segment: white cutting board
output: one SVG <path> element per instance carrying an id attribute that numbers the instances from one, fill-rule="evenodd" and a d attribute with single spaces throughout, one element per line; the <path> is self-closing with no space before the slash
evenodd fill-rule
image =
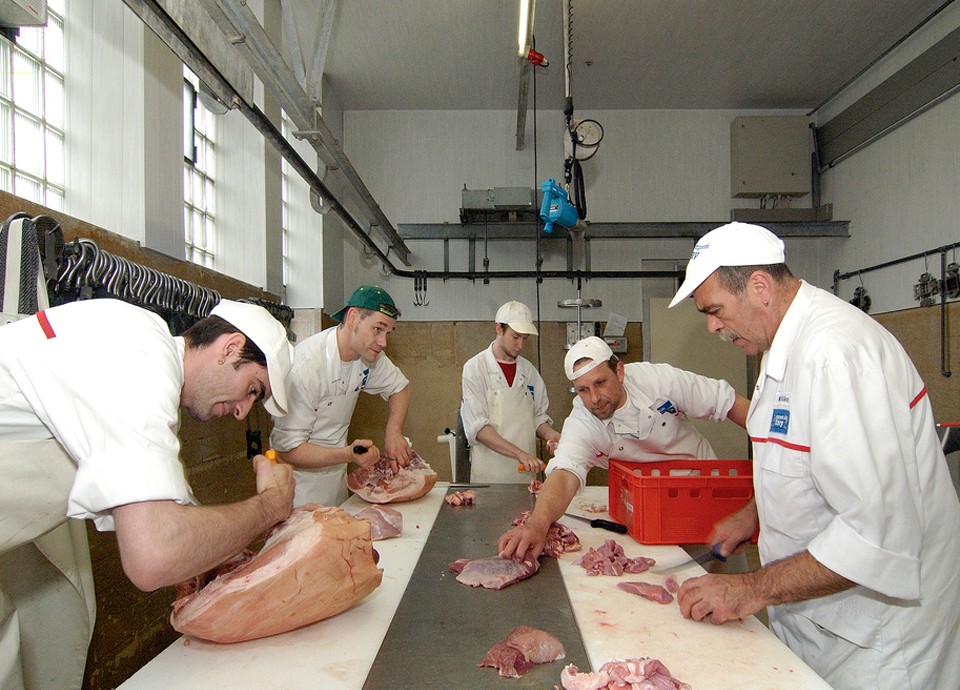
<path id="1" fill-rule="evenodd" d="M 660 659 L 673 675 L 698 690 L 786 690 L 803 688 L 830 690 L 830 686 L 824 681 L 757 619 L 751 616 L 741 623 L 728 623 L 720 626 L 683 619 L 677 603 L 662 605 L 618 589 L 617 582 L 638 580 L 661 585 L 670 573 L 681 581 L 706 573 L 696 562 L 667 574 L 644 573 L 614 576 L 588 576 L 583 568 L 575 563 L 586 550 L 612 538 L 620 544 L 628 557 L 645 556 L 656 559 L 658 567 L 682 563 L 690 558 L 681 547 L 642 545 L 629 536 L 592 528 L 579 520 L 564 516 L 562 521 L 577 532 L 584 551 L 565 554 L 560 559 L 560 568 L 590 662 L 595 669 L 610 660 L 647 656 Z M 587 487 L 570 505 L 579 514 L 578 502 L 604 504 L 607 497 L 607 487 Z M 609 514 L 585 513 L 594 517 L 609 518 Z"/>

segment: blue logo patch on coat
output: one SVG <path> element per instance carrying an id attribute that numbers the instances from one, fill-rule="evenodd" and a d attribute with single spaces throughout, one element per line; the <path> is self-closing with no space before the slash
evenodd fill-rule
<path id="1" fill-rule="evenodd" d="M 535 397 L 534 394 L 534 386 L 532 385 L 527 385 L 526 387 L 530 397 Z"/>
<path id="2" fill-rule="evenodd" d="M 787 434 L 790 420 L 790 413 L 789 409 L 782 409 L 775 408 L 772 413 L 770 432 L 772 433 Z"/>
<path id="3" fill-rule="evenodd" d="M 661 414 L 667 414 L 678 415 L 679 411 L 671 401 L 667 400 L 655 409 Z"/>
<path id="4" fill-rule="evenodd" d="M 354 392 L 358 392 L 364 389 L 367 383 L 368 378 L 370 370 L 369 368 L 365 368 L 362 374 L 362 379 L 360 383 Z"/>

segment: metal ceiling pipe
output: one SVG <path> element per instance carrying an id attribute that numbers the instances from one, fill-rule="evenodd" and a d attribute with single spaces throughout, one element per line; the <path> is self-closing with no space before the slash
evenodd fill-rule
<path id="1" fill-rule="evenodd" d="M 221 0 L 198 0 L 229 39 L 233 31 L 241 34 L 233 41 L 266 88 L 271 89 L 299 129 L 309 133 L 306 138 L 330 170 L 337 170 L 342 173 L 391 247 L 405 265 L 410 266 L 409 251 L 404 242 L 373 197 L 318 112 L 319 103 L 310 98 L 253 12 L 246 3 Z"/>

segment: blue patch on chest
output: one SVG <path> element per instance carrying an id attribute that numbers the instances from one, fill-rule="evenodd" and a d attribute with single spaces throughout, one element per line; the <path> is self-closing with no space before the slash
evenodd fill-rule
<path id="1" fill-rule="evenodd" d="M 365 389 L 368 380 L 370 369 L 366 368 L 362 374 L 362 379 L 359 385 L 355 388 L 354 392 L 358 392 Z"/>
<path id="2" fill-rule="evenodd" d="M 675 405 L 671 401 L 667 400 L 656 408 L 657 412 L 661 414 L 665 414 L 678 415 L 679 413 Z"/>
<path id="3" fill-rule="evenodd" d="M 775 408 L 772 413 L 770 431 L 771 433 L 786 434 L 788 433 L 790 417 L 790 413 L 789 409 L 779 409 Z"/>

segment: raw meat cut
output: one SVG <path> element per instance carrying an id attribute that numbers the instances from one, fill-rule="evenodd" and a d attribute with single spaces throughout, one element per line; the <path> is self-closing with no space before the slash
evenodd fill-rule
<path id="1" fill-rule="evenodd" d="M 374 505 L 357 512 L 354 517 L 369 521 L 371 525 L 371 540 L 378 541 L 400 536 L 403 530 L 403 515 L 395 509 L 380 505 Z"/>
<path id="2" fill-rule="evenodd" d="M 273 531 L 258 554 L 228 572 L 219 575 L 199 591 L 180 597 L 173 602 L 172 625 L 178 632 L 221 643 L 231 643 L 282 633 L 335 615 L 349 608 L 380 585 L 383 571 L 376 566 L 377 555 L 371 544 L 369 522 L 354 518 L 341 509 L 309 504 L 294 510 L 288 519 Z"/>
<path id="3" fill-rule="evenodd" d="M 575 532 L 565 524 L 554 522 L 548 530 L 544 548 L 542 554 L 548 556 L 557 558 L 564 553 L 577 551 L 581 550 L 582 546 Z M 517 516 L 512 523 L 513 526 L 523 525 L 530 514 L 530 511 L 526 511 Z"/>
<path id="4" fill-rule="evenodd" d="M 604 575 L 621 576 L 624 572 L 634 574 L 644 572 L 655 564 L 655 559 L 641 556 L 634 558 L 627 558 L 623 549 L 615 540 L 608 539 L 600 547 L 588 549 L 590 550 L 574 563 L 580 565 L 586 570 L 588 575 Z"/>
<path id="5" fill-rule="evenodd" d="M 554 636 L 544 631 L 528 626 L 522 625 L 514 629 L 503 642 L 496 643 L 487 653 L 477 666 L 482 667 L 487 666 L 497 668 L 500 676 L 505 677 L 518 678 L 535 665 L 562 659 L 567 655 L 561 642 Z"/>
<path id="6" fill-rule="evenodd" d="M 477 493 L 473 490 L 466 490 L 462 492 L 457 491 L 444 497 L 446 503 L 453 506 L 468 505 L 474 505 Z"/>
<path id="7" fill-rule="evenodd" d="M 622 590 L 645 598 L 661 604 L 669 604 L 673 602 L 675 597 L 662 586 L 640 581 L 618 582 L 617 587 Z"/>
<path id="8" fill-rule="evenodd" d="M 665 579 L 664 586 L 668 592 L 672 594 L 677 592 L 679 588 L 679 584 L 675 576 L 671 575 Z"/>
<path id="9" fill-rule="evenodd" d="M 400 468 L 397 472 L 392 472 L 389 458 L 383 458 L 371 468 L 359 468 L 348 474 L 347 479 L 348 488 L 367 502 L 379 504 L 403 502 L 414 500 L 429 492 L 436 484 L 437 476 L 430 466 L 416 453 L 412 451 L 412 458 L 408 466 Z"/>
<path id="10" fill-rule="evenodd" d="M 499 590 L 529 577 L 536 573 L 539 569 L 539 562 L 535 560 L 528 560 L 522 561 L 495 556 L 481 559 L 459 559 L 447 565 L 452 573 L 457 574 L 457 581 L 468 586 Z"/>
<path id="11" fill-rule="evenodd" d="M 542 486 L 542 481 L 535 479 L 533 479 L 528 487 L 528 491 L 532 494 L 538 494 Z"/>
<path id="12" fill-rule="evenodd" d="M 669 671 L 659 660 L 646 657 L 642 657 L 619 661 L 608 661 L 597 672 L 591 673 L 587 672 L 581 673 L 575 665 L 571 664 L 564 668 L 561 674 L 561 687 L 566 690 L 691 690 L 691 686 L 672 676 Z"/>

